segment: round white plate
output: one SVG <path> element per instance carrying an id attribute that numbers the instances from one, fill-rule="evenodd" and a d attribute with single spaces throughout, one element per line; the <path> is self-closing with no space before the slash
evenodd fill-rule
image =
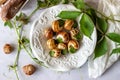
<path id="1" fill-rule="evenodd" d="M 31 29 L 30 39 L 30 43 L 33 51 L 34 56 L 44 63 L 46 66 L 53 70 L 60 71 L 69 71 L 69 70 L 81 67 L 87 60 L 89 56 L 93 53 L 96 43 L 97 38 L 96 35 L 96 31 L 95 27 L 91 37 L 92 38 L 91 41 L 88 37 L 84 36 L 83 37 L 82 41 L 81 42 L 80 48 L 75 54 L 71 54 L 65 55 L 59 58 L 54 58 L 50 57 L 49 52 L 49 50 L 47 48 L 46 41 L 47 41 L 45 37 L 44 36 L 44 29 L 48 27 L 51 27 L 52 21 L 53 21 L 60 18 L 56 17 L 61 11 L 65 10 L 69 11 L 73 11 L 78 10 L 72 5 L 64 5 L 60 4 L 62 5 L 58 5 L 47 9 L 42 12 L 38 18 L 34 23 Z M 76 20 L 80 20 L 80 16 L 79 18 Z"/>

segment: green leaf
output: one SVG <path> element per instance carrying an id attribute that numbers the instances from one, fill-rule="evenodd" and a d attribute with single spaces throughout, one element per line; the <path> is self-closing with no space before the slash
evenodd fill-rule
<path id="1" fill-rule="evenodd" d="M 88 8 L 90 9 L 87 9 L 87 13 L 85 14 L 88 14 L 90 16 L 96 26 L 96 20 L 97 14 L 96 16 L 95 10 L 92 9 L 92 8 Z"/>
<path id="2" fill-rule="evenodd" d="M 80 19 L 80 24 L 81 32 L 86 36 L 90 38 L 91 38 L 91 36 L 93 32 L 94 28 L 94 24 L 90 17 L 86 14 L 83 14 L 81 20 Z"/>
<path id="3" fill-rule="evenodd" d="M 118 54 L 119 53 L 120 55 L 120 48 L 115 48 L 114 50 L 113 48 L 111 55 L 114 54 Z"/>
<path id="4" fill-rule="evenodd" d="M 22 40 L 22 42 L 24 45 L 29 44 L 30 41 L 28 41 L 30 40 L 25 37 L 23 37 Z"/>
<path id="5" fill-rule="evenodd" d="M 69 52 L 73 54 L 74 53 L 77 51 L 74 47 L 71 46 L 69 50 Z"/>
<path id="6" fill-rule="evenodd" d="M 85 5 L 84 0 L 77 0 L 73 2 L 73 4 L 76 8 L 81 9 L 85 9 Z"/>
<path id="7" fill-rule="evenodd" d="M 61 52 L 64 56 L 65 55 L 68 53 L 67 49 L 63 49 L 65 50 L 61 50 Z"/>
<path id="8" fill-rule="evenodd" d="M 115 42 L 120 43 L 120 34 L 114 33 L 108 33 L 107 36 L 109 39 Z"/>
<path id="9" fill-rule="evenodd" d="M 58 43 L 62 43 L 63 42 L 62 38 L 57 38 L 59 39 L 56 39 L 57 44 Z"/>
<path id="10" fill-rule="evenodd" d="M 54 51 L 50 51 L 49 53 L 51 57 L 53 57 L 55 53 Z"/>
<path id="11" fill-rule="evenodd" d="M 78 34 L 74 36 L 76 39 L 77 40 L 81 40 L 83 36 L 82 37 L 82 33 L 79 32 Z"/>
<path id="12" fill-rule="evenodd" d="M 69 0 L 62 0 L 63 5 L 64 4 L 68 4 L 69 2 Z"/>
<path id="13" fill-rule="evenodd" d="M 102 32 L 102 33 L 106 33 L 108 28 L 108 25 L 107 20 L 103 19 L 104 18 L 97 17 L 97 24 L 99 28 Z"/>
<path id="14" fill-rule="evenodd" d="M 108 46 L 106 38 L 105 37 L 102 41 L 101 39 L 101 42 L 97 43 L 94 53 L 95 53 L 95 55 L 94 59 L 106 54 L 106 53 L 108 50 Z"/>
<path id="15" fill-rule="evenodd" d="M 21 12 L 17 17 L 16 15 L 16 21 L 19 21 L 23 23 L 23 24 L 27 24 L 29 21 L 28 16 L 27 18 L 26 14 Z"/>
<path id="16" fill-rule="evenodd" d="M 76 19 L 79 15 L 80 17 L 81 12 L 77 11 L 62 11 L 58 14 L 58 18 L 59 17 L 63 19 Z"/>
<path id="17" fill-rule="evenodd" d="M 4 24 L 4 26 L 8 26 L 9 28 L 13 28 L 13 25 L 11 21 L 9 20 L 10 21 L 6 21 Z"/>
<path id="18" fill-rule="evenodd" d="M 39 0 L 37 0 L 37 8 L 43 8 L 47 7 L 47 3 L 43 1 Z"/>

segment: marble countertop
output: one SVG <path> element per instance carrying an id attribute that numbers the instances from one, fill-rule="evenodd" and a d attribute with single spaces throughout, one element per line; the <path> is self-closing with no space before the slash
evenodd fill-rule
<path id="1" fill-rule="evenodd" d="M 20 55 L 19 62 L 19 68 L 18 66 L 19 72 L 18 71 L 20 79 L 21 80 L 49 80 L 47 79 L 52 80 L 119 80 L 120 72 L 119 68 L 120 66 L 120 60 L 119 60 L 110 68 L 100 77 L 96 79 L 90 79 L 88 76 L 88 72 L 87 63 L 81 67 L 82 68 L 77 69 L 67 72 L 56 72 L 40 66 L 33 62 L 24 50 L 22 50 Z M 4 27 L 4 23 L 0 20 L 0 60 L 1 58 L 0 63 L 0 79 L 3 80 L 16 80 L 16 77 L 13 71 L 9 70 L 9 68 L 8 66 L 13 64 L 14 62 L 15 57 L 17 49 L 17 36 L 15 34 L 14 30 L 7 28 L 9 27 Z M 37 68 L 37 70 L 33 75 L 29 76 L 28 76 L 23 73 L 22 68 L 22 67 L 27 64 L 34 64 Z M 35 19 L 37 19 L 38 15 L 40 14 L 42 10 L 35 13 L 35 14 L 32 18 L 30 23 L 24 27 L 23 35 L 27 37 L 29 37 L 30 29 L 32 24 Z M 33 10 L 36 5 L 36 0 L 31 0 L 23 9 L 22 11 L 28 14 Z M 12 44 L 15 48 L 15 49 L 12 53 L 8 55 L 4 54 L 3 49 L 4 44 L 5 44 L 8 43 Z M 97 4 L 98 0 L 86 0 L 89 1 L 92 5 L 95 1 Z M 98 4 L 94 5 L 95 6 Z"/>

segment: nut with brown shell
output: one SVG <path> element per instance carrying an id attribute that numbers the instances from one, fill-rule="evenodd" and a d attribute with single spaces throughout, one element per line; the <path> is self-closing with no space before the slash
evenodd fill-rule
<path id="1" fill-rule="evenodd" d="M 54 39 L 51 39 L 47 40 L 47 45 L 49 49 L 53 49 L 56 48 L 55 40 Z"/>
<path id="2" fill-rule="evenodd" d="M 69 19 L 68 18 L 65 22 L 64 27 L 66 30 L 71 30 L 73 25 L 74 25 L 74 21 Z"/>
<path id="3" fill-rule="evenodd" d="M 5 44 L 3 50 L 5 54 L 9 54 L 13 51 L 13 47 L 9 44 Z"/>
<path id="4" fill-rule="evenodd" d="M 57 38 L 57 42 L 60 43 L 62 42 L 67 43 L 68 42 L 70 38 L 68 33 L 64 31 L 60 32 L 59 32 L 56 38 Z"/>
<path id="5" fill-rule="evenodd" d="M 23 67 L 23 72 L 27 75 L 32 75 L 36 70 L 37 69 L 33 66 L 35 65 L 29 64 L 24 66 Z"/>
<path id="6" fill-rule="evenodd" d="M 48 29 L 45 29 L 44 33 L 46 38 L 49 39 L 53 37 L 53 30 L 50 28 L 46 28 Z"/>
<path id="7" fill-rule="evenodd" d="M 70 40 L 68 43 L 68 51 L 71 53 L 75 53 L 79 48 L 79 43 L 75 40 Z"/>
<path id="8" fill-rule="evenodd" d="M 55 32 L 60 32 L 63 28 L 64 27 L 60 25 L 61 21 L 62 20 L 56 20 L 52 22 L 52 30 Z"/>
<path id="9" fill-rule="evenodd" d="M 58 58 L 61 56 L 61 50 L 57 48 L 52 50 L 49 52 L 49 53 L 51 57 Z"/>

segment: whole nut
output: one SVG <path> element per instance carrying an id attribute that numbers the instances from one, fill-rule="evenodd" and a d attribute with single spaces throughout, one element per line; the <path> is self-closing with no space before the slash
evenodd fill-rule
<path id="1" fill-rule="evenodd" d="M 3 49 L 4 53 L 9 54 L 13 51 L 13 47 L 9 44 L 5 44 Z"/>
<path id="2" fill-rule="evenodd" d="M 33 66 L 35 65 L 29 64 L 24 66 L 23 67 L 23 72 L 27 75 L 32 75 L 36 70 L 37 69 Z"/>
<path id="3" fill-rule="evenodd" d="M 49 28 L 45 29 L 45 30 L 44 34 L 45 32 L 45 36 L 48 40 L 49 39 L 53 37 L 53 32 L 51 28 Z"/>

